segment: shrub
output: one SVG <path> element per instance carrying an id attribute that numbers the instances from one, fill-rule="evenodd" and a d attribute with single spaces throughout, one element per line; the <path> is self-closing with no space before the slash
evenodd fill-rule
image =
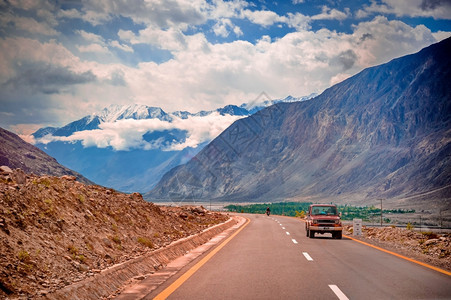
<path id="1" fill-rule="evenodd" d="M 73 245 L 71 244 L 67 246 L 68 251 L 73 255 L 77 255 L 78 253 L 78 248 L 77 248 Z"/>
<path id="2" fill-rule="evenodd" d="M 305 211 L 300 211 L 302 212 L 296 211 L 295 212 L 295 216 L 299 218 L 305 218 Z"/>
<path id="3" fill-rule="evenodd" d="M 28 261 L 30 258 L 30 257 L 29 253 L 25 250 L 21 250 L 20 252 L 19 250 L 18 256 L 17 254 L 18 259 L 22 262 Z"/>
<path id="4" fill-rule="evenodd" d="M 112 241 L 116 243 L 117 244 L 121 244 L 121 242 L 120 238 L 116 235 L 112 237 L 111 236 Z"/>
<path id="5" fill-rule="evenodd" d="M 432 232 L 433 231 L 429 231 L 427 232 L 422 232 L 422 234 L 426 237 L 428 238 L 426 239 L 434 239 L 438 238 L 438 235 Z"/>
<path id="6" fill-rule="evenodd" d="M 147 238 L 143 237 L 138 237 L 137 241 L 141 244 L 147 247 L 152 248 L 155 246 L 153 244 L 152 241 Z"/>
<path id="7" fill-rule="evenodd" d="M 414 228 L 414 227 L 409 221 L 406 226 L 407 229 L 409 230 L 413 230 Z"/>
<path id="8" fill-rule="evenodd" d="M 86 261 L 86 257 L 83 255 L 76 255 L 75 258 L 76 259 L 82 263 L 84 263 Z"/>

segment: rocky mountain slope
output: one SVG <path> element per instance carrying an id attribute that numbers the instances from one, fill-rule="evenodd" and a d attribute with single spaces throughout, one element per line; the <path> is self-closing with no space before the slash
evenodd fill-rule
<path id="1" fill-rule="evenodd" d="M 270 100 L 265 94 L 261 97 L 252 103 L 245 103 L 240 106 L 230 105 L 214 110 L 192 113 L 185 111 L 167 113 L 158 107 L 149 107 L 145 105 L 112 105 L 99 112 L 87 116 L 61 127 L 47 127 L 37 130 L 33 135 L 35 145 L 68 167 L 82 174 L 91 180 L 101 185 L 111 187 L 124 192 L 145 192 L 151 189 L 161 178 L 170 169 L 186 162 L 195 155 L 210 141 L 226 128 L 235 120 L 249 115 L 273 103 L 303 101 L 314 96 L 296 98 L 289 96 L 284 99 Z"/>
<path id="2" fill-rule="evenodd" d="M 39 175 L 52 175 L 57 176 L 68 175 L 75 176 L 78 181 L 90 184 L 93 183 L 78 173 L 71 170 L 61 165 L 54 159 L 38 148 L 24 141 L 17 135 L 4 129 L 0 128 L 0 166 L 7 166 L 13 169 L 19 168 L 27 173 L 33 173 Z"/>
<path id="3" fill-rule="evenodd" d="M 207 146 L 191 161 L 168 172 L 150 193 L 145 196 L 151 199 L 213 199 L 227 201 L 266 201 L 301 200 L 352 203 L 366 203 L 377 204 L 376 198 L 395 199 L 397 207 L 425 207 L 429 209 L 448 208 L 451 194 L 451 89 L 449 82 L 451 78 L 451 39 L 446 39 L 415 54 L 396 59 L 386 64 L 366 69 L 354 76 L 330 88 L 312 100 L 296 103 L 274 105 L 246 118 L 237 121 Z"/>
<path id="4" fill-rule="evenodd" d="M 53 177 L 26 174 L 20 170 L 10 171 L 0 166 L 0 251 L 2 259 L 0 261 L 0 298 L 9 297 L 13 298 L 20 297 L 26 299 L 49 293 L 93 275 L 110 266 L 125 261 L 167 245 L 173 241 L 199 232 L 212 225 L 225 221 L 228 217 L 215 213 L 211 213 L 200 207 L 184 207 L 180 208 L 160 207 L 143 200 L 140 194 L 127 195 L 99 186 L 81 184 L 72 176 Z"/>

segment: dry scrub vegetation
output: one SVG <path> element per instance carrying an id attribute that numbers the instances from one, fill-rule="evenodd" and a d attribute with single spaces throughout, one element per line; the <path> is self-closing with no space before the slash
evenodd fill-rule
<path id="1" fill-rule="evenodd" d="M 93 275 L 110 266 L 136 257 L 166 245 L 176 240 L 199 232 L 208 227 L 225 221 L 228 217 L 221 214 L 208 212 L 203 207 L 161 207 L 143 200 L 141 195 L 137 193 L 129 195 L 99 186 L 88 186 L 76 181 L 74 176 L 57 177 L 28 175 L 20 170 L 11 171 L 3 168 L 0 173 L 0 298 L 30 297 L 46 294 Z"/>
<path id="2" fill-rule="evenodd" d="M 420 232 L 405 228 L 386 227 L 380 228 L 364 226 L 362 231 L 363 235 L 358 239 L 395 252 L 403 255 L 438 267 L 446 270 L 451 271 L 451 234 L 439 234 L 431 232 Z M 354 232 L 352 226 L 345 226 L 345 233 L 350 235 Z"/>

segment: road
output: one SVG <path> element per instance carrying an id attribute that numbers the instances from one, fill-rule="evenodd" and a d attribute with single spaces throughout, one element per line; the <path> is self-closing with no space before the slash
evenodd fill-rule
<path id="1" fill-rule="evenodd" d="M 451 299 L 451 276 L 433 270 L 345 238 L 336 240 L 327 235 L 312 239 L 306 237 L 304 223 L 297 219 L 279 216 L 245 215 L 250 219 L 250 223 L 170 295 L 167 299 L 366 299 Z M 157 289 L 144 299 L 153 299 L 203 258 L 201 257 L 187 266 Z"/>

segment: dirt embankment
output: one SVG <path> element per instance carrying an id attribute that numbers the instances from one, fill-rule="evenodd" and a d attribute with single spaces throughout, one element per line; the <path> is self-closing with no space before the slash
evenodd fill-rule
<path id="1" fill-rule="evenodd" d="M 174 241 L 200 232 L 206 228 L 225 221 L 228 217 L 218 213 L 211 213 L 200 207 L 160 207 L 143 200 L 140 194 L 123 194 L 111 189 L 93 185 L 88 186 L 76 181 L 73 176 L 51 177 L 26 174 L 20 170 L 12 171 L 0 168 L 0 298 L 32 297 L 50 293 L 91 276 L 115 264 L 126 261 L 167 245 Z"/>
<path id="2" fill-rule="evenodd" d="M 451 271 L 451 234 L 438 234 L 430 232 L 419 232 L 403 228 L 385 227 L 381 228 L 369 227 L 363 226 L 362 236 L 352 236 L 358 239 L 380 247 L 386 249 L 393 251 L 400 254 L 432 265 L 446 270 Z M 353 226 L 345 226 L 345 234 L 353 235 Z"/>

